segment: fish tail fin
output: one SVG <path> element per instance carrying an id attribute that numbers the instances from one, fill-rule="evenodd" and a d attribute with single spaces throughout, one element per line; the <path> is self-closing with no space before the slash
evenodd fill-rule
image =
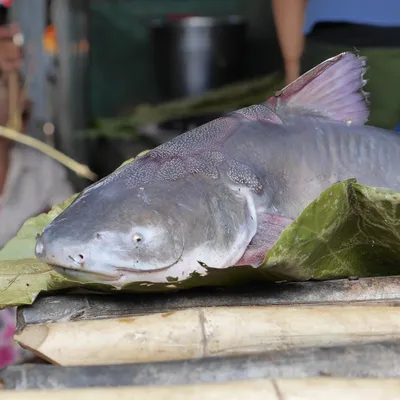
<path id="1" fill-rule="evenodd" d="M 366 123 L 369 117 L 368 94 L 362 91 L 367 81 L 363 78 L 367 68 L 366 58 L 359 56 L 358 52 L 344 52 L 321 63 L 301 76 L 266 101 L 277 109 L 287 108 L 305 110 L 318 114 L 336 121 L 361 125 Z"/>

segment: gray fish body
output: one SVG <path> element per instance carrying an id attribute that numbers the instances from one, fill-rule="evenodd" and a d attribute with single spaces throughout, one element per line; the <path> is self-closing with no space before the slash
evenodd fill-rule
<path id="1" fill-rule="evenodd" d="M 248 134 L 241 137 L 243 144 L 240 157 L 249 160 L 265 179 L 264 183 L 268 190 L 268 210 L 277 212 L 293 218 L 298 217 L 305 207 L 323 191 L 336 182 L 355 177 L 361 184 L 400 190 L 400 167 L 398 162 L 400 155 L 400 133 L 368 126 L 347 126 L 340 123 L 309 115 L 286 116 L 282 116 L 283 125 L 259 126 L 259 135 Z"/>
<path id="2" fill-rule="evenodd" d="M 123 282 L 134 279 L 155 282 L 165 282 L 166 278 L 185 279 L 193 272 L 205 273 L 205 265 L 218 268 L 234 265 L 240 258 L 257 231 L 257 215 L 256 204 L 265 204 L 263 193 L 254 194 L 262 189 L 254 168 L 245 163 L 241 164 L 224 151 L 230 140 L 223 140 L 214 135 L 214 128 L 205 133 L 201 127 L 155 149 L 118 170 L 113 174 L 85 190 L 71 205 L 44 230 L 37 246 L 37 257 L 52 265 L 66 268 L 58 270 L 66 275 L 80 279 L 97 279 Z M 144 239 L 137 244 L 132 240 L 137 233 Z M 246 132 L 239 130 L 230 132 L 228 136 L 236 136 Z M 212 128 L 225 120 L 213 121 Z M 244 184 L 239 182 L 243 177 L 249 181 Z M 254 195 L 261 201 L 254 202 Z M 241 118 L 236 118 L 239 125 Z"/>
<path id="3" fill-rule="evenodd" d="M 353 177 L 363 184 L 400 190 L 399 172 L 397 167 L 400 154 L 400 134 L 362 125 L 366 112 L 359 92 L 362 62 L 353 55 L 340 55 L 335 59 L 329 60 L 290 87 L 277 100 L 239 110 L 184 134 L 148 152 L 82 192 L 80 196 L 44 230 L 36 245 L 36 256 L 65 275 L 84 281 L 110 281 L 117 286 L 131 281 L 164 282 L 187 279 L 193 272 L 207 274 L 206 266 L 221 268 L 244 264 L 258 266 L 283 229 L 317 196 L 335 182 Z M 313 109 L 301 107 L 302 102 L 318 97 L 320 86 L 330 89 L 329 96 L 313 103 Z M 347 80 L 338 84 L 323 76 L 326 70 L 335 76 L 345 76 Z M 325 102 L 329 113 L 319 112 L 318 107 Z M 343 100 L 340 90 L 349 91 L 348 96 Z"/>

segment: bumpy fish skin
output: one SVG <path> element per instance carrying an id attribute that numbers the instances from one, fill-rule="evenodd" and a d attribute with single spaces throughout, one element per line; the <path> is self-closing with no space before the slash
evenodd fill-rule
<path id="1" fill-rule="evenodd" d="M 365 60 L 351 53 L 343 53 L 319 65 L 264 103 L 236 111 L 177 137 L 140 157 L 88 188 L 44 230 L 37 242 L 36 254 L 39 259 L 52 265 L 61 273 L 79 280 L 109 281 L 118 286 L 130 281 L 167 282 L 167 278 L 185 279 L 193 272 L 206 273 L 205 265 L 218 268 L 247 264 L 258 266 L 281 233 L 303 209 L 325 189 L 335 182 L 355 176 L 362 184 L 400 189 L 399 171 L 396 167 L 400 154 L 400 134 L 364 126 L 368 116 L 368 109 L 362 89 L 364 82 Z"/>

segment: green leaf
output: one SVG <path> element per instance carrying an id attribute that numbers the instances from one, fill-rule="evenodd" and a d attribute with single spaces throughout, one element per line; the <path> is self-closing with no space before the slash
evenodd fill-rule
<path id="1" fill-rule="evenodd" d="M 262 266 L 278 279 L 295 280 L 303 280 L 316 279 L 321 280 L 346 278 L 350 276 L 366 277 L 396 275 L 400 273 L 400 227 L 398 223 L 400 215 L 400 193 L 387 189 L 364 186 L 357 183 L 355 179 L 350 179 L 334 185 L 326 190 L 306 208 L 296 221 L 288 227 L 268 254 Z"/>
<path id="2" fill-rule="evenodd" d="M 47 213 L 43 213 L 33 218 L 28 219 L 23 225 L 15 237 L 8 242 L 6 244 L 0 252 L 0 261 L 7 260 L 20 260 L 32 258 L 35 258 L 34 246 L 35 247 L 36 236 L 41 233 L 44 228 L 66 208 L 67 208 L 78 195 L 77 193 L 61 204 L 53 206 L 51 210 Z M 2 274 L 2 264 L 0 263 L 0 274 Z"/>
<path id="3" fill-rule="evenodd" d="M 166 283 L 154 284 L 147 282 L 135 282 L 125 285 L 121 290 L 126 292 L 165 291 L 211 285 L 226 286 L 256 280 L 274 281 L 285 280 L 333 279 L 338 278 L 395 275 L 400 274 L 400 227 L 398 223 L 400 216 L 400 193 L 385 189 L 369 187 L 358 184 L 353 178 L 333 185 L 312 202 L 297 219 L 284 231 L 259 268 L 243 267 L 233 267 L 222 270 L 209 268 L 206 276 L 193 275 L 184 281 L 177 282 L 175 277 L 169 277 Z M 98 291 L 116 291 L 111 285 L 93 283 L 80 283 L 69 280 L 56 273 L 51 267 L 36 260 L 34 256 L 34 245 L 37 234 L 72 202 L 76 195 L 61 205 L 55 206 L 48 214 L 44 214 L 26 221 L 17 235 L 0 252 L 0 308 L 32 303 L 38 294 L 42 292 L 81 288 Z"/>
<path id="4" fill-rule="evenodd" d="M 27 304 L 32 304 L 39 293 L 43 291 L 57 290 L 76 286 L 76 284 L 68 281 L 55 272 L 51 267 L 32 258 L 12 261 L 0 261 L 0 308 L 4 308 L 12 306 Z"/>

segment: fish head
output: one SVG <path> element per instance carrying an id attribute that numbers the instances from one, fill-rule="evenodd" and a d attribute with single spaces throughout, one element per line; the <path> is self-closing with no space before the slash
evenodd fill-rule
<path id="1" fill-rule="evenodd" d="M 58 272 L 70 278 L 76 278 L 80 281 L 118 281 L 125 280 L 132 274 L 160 271 L 171 267 L 179 261 L 183 252 L 183 234 L 175 212 L 169 212 L 174 206 L 173 201 L 166 196 L 160 195 L 168 192 L 157 187 L 149 188 L 134 187 L 129 188 L 116 181 L 108 184 L 91 187 L 76 198 L 74 202 L 49 224 L 37 239 L 35 252 L 38 259 L 52 266 Z M 171 204 L 165 203 L 171 200 Z"/>

